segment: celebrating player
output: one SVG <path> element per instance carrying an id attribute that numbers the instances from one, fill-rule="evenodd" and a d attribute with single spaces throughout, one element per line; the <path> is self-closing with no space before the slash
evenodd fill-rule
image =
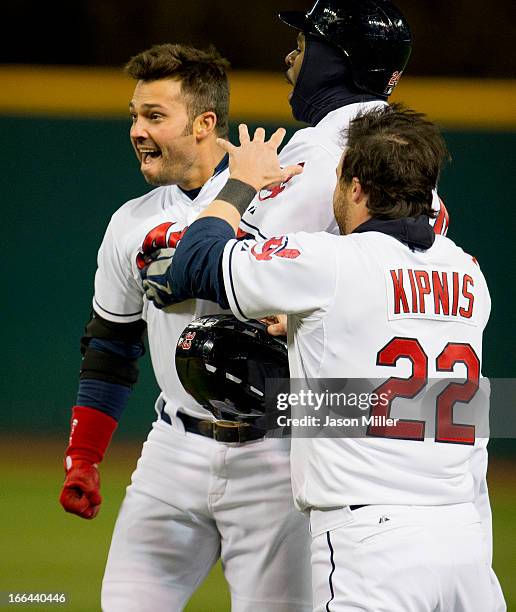
<path id="1" fill-rule="evenodd" d="M 220 311 L 209 302 L 191 301 L 163 311 L 148 307 L 139 276 L 149 252 L 160 247 L 174 247 L 186 226 L 212 201 L 228 178 L 228 158 L 216 143 L 217 137 L 227 137 L 229 93 L 226 72 L 228 63 L 214 50 L 202 51 L 182 45 L 158 45 L 130 60 L 126 70 L 137 82 L 130 105 L 132 121 L 130 136 L 144 178 L 158 188 L 123 205 L 112 217 L 99 252 L 92 315 L 82 342 L 84 358 L 65 462 L 66 477 L 60 501 L 65 509 L 87 519 L 95 518 L 101 502 L 98 468 L 138 375 L 137 360 L 143 353 L 143 335 L 146 329 L 154 370 L 161 392 L 156 404 L 157 418 L 145 444 L 115 526 L 102 588 L 102 609 L 108 612 L 179 611 L 220 556 L 231 592 L 232 609 L 240 612 L 262 610 L 299 612 L 311 609 L 309 546 L 306 520 L 294 507 L 290 483 L 289 440 L 263 438 L 264 431 L 249 427 L 244 434 L 222 424 L 205 428 L 215 418 L 191 398 L 180 385 L 174 365 L 175 348 L 182 329 L 196 316 Z"/>
<path id="2" fill-rule="evenodd" d="M 404 72 L 411 51 L 411 35 L 409 26 L 402 14 L 389 0 L 317 0 L 307 12 L 282 12 L 279 18 L 298 31 L 298 47 L 286 56 L 287 79 L 293 86 L 290 101 L 294 117 L 309 124 L 308 128 L 298 131 L 280 153 L 281 165 L 303 164 L 304 170 L 302 176 L 288 180 L 271 190 L 261 189 L 243 216 L 240 227 L 256 238 L 264 239 L 295 231 L 320 231 L 338 232 L 331 205 L 335 179 L 334 172 L 346 143 L 342 131 L 358 113 L 384 104 Z M 481 516 L 487 543 L 487 563 L 492 564 L 492 520 L 486 479 L 487 463 L 487 450 L 484 444 L 478 444 L 471 462 L 471 473 L 475 483 L 475 504 Z M 437 234 L 447 235 L 449 221 L 448 212 L 434 190 L 432 207 L 439 214 L 429 220 Z M 503 611 L 505 607 L 497 577 L 492 573 L 493 592 L 500 602 L 498 610 Z M 271 333 L 285 333 L 282 324 L 269 327 Z"/>
<path id="3" fill-rule="evenodd" d="M 420 114 L 394 106 L 369 110 L 351 121 L 347 134 L 347 147 L 339 164 L 333 204 L 341 235 L 297 233 L 260 242 L 234 239 L 243 212 L 259 189 L 302 174 L 302 166 L 281 167 L 276 152 L 285 132 L 279 129 L 266 143 L 264 130 L 259 127 L 251 141 L 245 125 L 240 126 L 240 147 L 220 142 L 230 154 L 230 178 L 215 200 L 189 228 L 180 242 L 167 275 L 166 289 L 177 301 L 201 295 L 229 307 L 238 319 L 257 318 L 272 312 L 287 312 L 289 317 L 289 359 L 293 378 L 389 378 L 401 375 L 414 397 L 428 378 L 446 377 L 465 370 L 468 383 L 453 400 L 449 411 L 439 395 L 434 436 L 425 435 L 425 421 L 410 419 L 370 429 L 363 438 L 293 438 L 292 443 L 292 481 L 297 507 L 310 514 L 314 610 L 348 610 L 493 612 L 498 604 L 492 588 L 484 530 L 474 502 L 476 493 L 469 464 L 480 441 L 471 426 L 454 421 L 452 409 L 456 401 L 469 401 L 481 375 L 482 334 L 490 314 L 490 293 L 476 260 L 448 239 L 435 234 L 427 220 L 433 216 L 432 191 L 448 152 L 437 128 Z"/>
<path id="4" fill-rule="evenodd" d="M 269 238 L 281 233 L 303 230 L 338 232 L 331 205 L 333 190 L 336 182 L 335 171 L 345 145 L 342 131 L 359 112 L 385 104 L 401 78 L 410 56 L 412 45 L 412 38 L 409 25 L 399 10 L 388 0 L 319 0 L 306 12 L 289 11 L 278 14 L 281 20 L 297 30 L 297 47 L 286 56 L 286 79 L 292 86 L 289 100 L 294 118 L 310 126 L 297 131 L 280 153 L 280 164 L 285 165 L 300 164 L 305 168 L 302 177 L 293 178 L 270 190 L 262 189 L 242 216 L 241 228 L 256 238 Z M 447 230 L 447 213 L 435 194 L 434 207 L 440 212 L 434 227 L 439 234 Z"/>

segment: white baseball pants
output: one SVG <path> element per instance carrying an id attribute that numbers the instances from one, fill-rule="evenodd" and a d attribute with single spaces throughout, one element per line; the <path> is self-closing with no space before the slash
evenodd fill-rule
<path id="1" fill-rule="evenodd" d="M 307 612 L 311 610 L 310 539 L 308 520 L 294 508 L 290 480 L 289 439 L 264 439 L 240 445 L 225 444 L 191 433 L 185 433 L 182 423 L 176 418 L 171 425 L 159 420 L 155 422 L 146 442 L 121 508 L 114 531 L 102 588 L 102 609 L 106 612 L 179 612 L 220 556 L 231 593 L 233 612 Z"/>
<path id="2" fill-rule="evenodd" d="M 444 506 L 391 506 L 371 505 L 352 511 L 348 507 L 325 511 L 313 510 L 310 517 L 312 536 L 312 569 L 315 612 L 493 612 L 498 609 L 491 581 L 491 570 L 486 549 L 486 536 L 482 528 L 479 515 L 472 503 Z"/>

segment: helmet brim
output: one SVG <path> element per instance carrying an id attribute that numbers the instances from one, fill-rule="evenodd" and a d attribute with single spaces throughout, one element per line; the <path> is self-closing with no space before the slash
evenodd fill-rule
<path id="1" fill-rule="evenodd" d="M 309 28 L 309 24 L 306 17 L 305 13 L 301 11 L 283 11 L 278 14 L 279 19 L 289 26 L 302 31 L 307 31 Z"/>

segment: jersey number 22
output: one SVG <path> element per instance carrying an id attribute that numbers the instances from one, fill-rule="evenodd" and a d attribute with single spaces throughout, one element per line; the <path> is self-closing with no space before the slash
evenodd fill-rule
<path id="1" fill-rule="evenodd" d="M 436 359 L 436 372 L 452 372 L 456 363 L 464 363 L 468 376 L 464 383 L 450 382 L 439 394 L 436 399 L 436 411 L 435 442 L 473 445 L 475 441 L 475 425 L 453 423 L 453 408 L 456 402 L 469 402 L 477 392 L 480 373 L 480 361 L 471 345 L 449 342 Z M 408 378 L 391 377 L 376 390 L 377 394 L 386 393 L 390 399 L 383 405 L 379 404 L 372 409 L 371 416 L 384 418 L 374 419 L 372 423 L 383 422 L 390 417 L 391 403 L 396 398 L 414 398 L 428 383 L 428 357 L 417 339 L 396 337 L 377 353 L 377 365 L 395 367 L 399 358 L 408 358 L 412 363 L 412 375 Z M 421 420 L 398 419 L 395 425 L 368 425 L 367 436 L 414 440 L 425 440 L 425 421 Z"/>

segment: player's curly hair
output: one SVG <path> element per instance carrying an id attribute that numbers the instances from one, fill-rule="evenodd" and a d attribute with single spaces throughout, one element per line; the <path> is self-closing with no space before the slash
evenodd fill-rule
<path id="1" fill-rule="evenodd" d="M 186 101 L 187 111 L 191 124 L 196 117 L 204 112 L 211 111 L 215 113 L 217 117 L 216 131 L 218 136 L 224 137 L 228 135 L 229 107 L 229 84 L 226 72 L 230 66 L 229 62 L 212 46 L 202 50 L 187 45 L 166 43 L 168 44 L 155 45 L 131 58 L 125 67 L 125 72 L 135 80 L 150 81 L 165 79 L 173 79 L 181 81 L 181 89 Z"/>
<path id="2" fill-rule="evenodd" d="M 443 138 L 438 128 L 422 114 L 406 108 L 399 104 L 393 104 L 368 111 L 356 117 L 345 131 L 348 141 L 342 165 L 341 180 L 348 185 L 356 176 L 368 198 L 367 206 L 372 217 L 383 219 L 424 216 L 435 217 L 436 213 L 432 208 L 432 191 L 436 186 L 442 166 L 450 157 Z"/>

